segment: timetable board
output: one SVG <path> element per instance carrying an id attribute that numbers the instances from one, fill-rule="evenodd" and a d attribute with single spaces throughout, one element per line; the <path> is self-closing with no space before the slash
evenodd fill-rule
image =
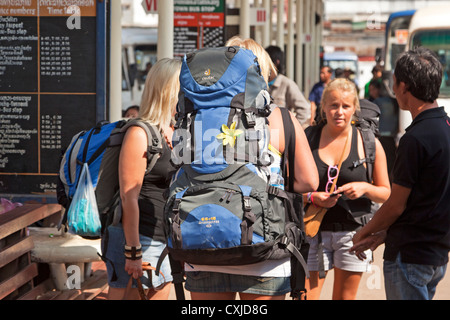
<path id="1" fill-rule="evenodd" d="M 212 47 L 219 47 L 225 45 L 225 0 L 206 0 L 201 2 L 189 0 L 174 0 L 174 56 L 183 56 L 187 53 L 198 49 Z"/>
<path id="2" fill-rule="evenodd" d="M 100 73 L 98 65 L 107 63 L 106 58 L 101 58 L 100 52 L 107 52 L 99 38 L 104 38 L 106 27 L 99 15 L 104 15 L 105 9 L 104 1 L 90 0 L 6 0 L 0 2 L 0 194 L 51 196 L 55 194 L 60 158 L 63 149 L 67 147 L 73 135 L 80 131 L 93 126 L 98 120 L 98 109 L 107 107 L 99 105 L 98 91 L 104 92 L 104 75 Z"/>

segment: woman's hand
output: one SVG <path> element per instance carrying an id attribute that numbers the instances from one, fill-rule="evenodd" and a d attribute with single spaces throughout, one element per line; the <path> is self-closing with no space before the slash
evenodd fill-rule
<path id="1" fill-rule="evenodd" d="M 326 192 L 313 192 L 311 199 L 314 205 L 326 208 L 330 208 L 336 205 L 337 201 L 341 195 L 339 194 L 330 194 Z"/>
<path id="2" fill-rule="evenodd" d="M 368 186 L 369 188 L 369 184 L 365 182 L 351 182 L 339 187 L 336 191 L 336 193 L 343 193 L 348 199 L 352 200 L 357 199 L 363 196 L 367 191 Z"/>
<path id="3" fill-rule="evenodd" d="M 125 267 L 125 271 L 131 276 L 135 279 L 137 279 L 143 276 L 142 263 L 142 259 L 134 260 L 126 259 Z"/>

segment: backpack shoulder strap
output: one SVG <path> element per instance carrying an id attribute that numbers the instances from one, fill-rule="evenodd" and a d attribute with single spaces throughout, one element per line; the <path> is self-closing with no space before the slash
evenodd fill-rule
<path id="1" fill-rule="evenodd" d="M 294 172 L 295 168 L 295 161 L 288 161 L 288 159 L 295 160 L 295 146 L 296 144 L 295 129 L 294 125 L 290 116 L 290 112 L 287 108 L 279 107 L 282 117 L 284 130 L 285 142 L 285 149 L 282 158 L 282 170 L 284 178 L 288 183 L 288 190 L 293 191 L 294 178 L 295 174 Z M 292 178 L 287 177 L 286 163 L 290 164 L 289 165 L 289 173 Z"/>
<path id="2" fill-rule="evenodd" d="M 137 126 L 142 128 L 146 132 L 147 136 L 148 145 L 147 152 L 147 166 L 146 173 L 150 172 L 154 166 L 159 157 L 162 152 L 162 137 L 159 130 L 155 125 L 151 124 L 147 121 L 137 118 L 128 121 L 121 129 L 122 132 L 125 132 L 129 127 L 133 126 Z"/>
<path id="3" fill-rule="evenodd" d="M 369 182 L 371 182 L 373 177 L 373 168 L 375 160 L 376 148 L 375 139 L 375 135 L 373 131 L 369 128 L 361 127 L 357 127 L 361 134 L 364 148 L 365 158 L 355 162 L 353 166 L 357 166 L 365 162 L 367 167 L 367 177 Z"/>

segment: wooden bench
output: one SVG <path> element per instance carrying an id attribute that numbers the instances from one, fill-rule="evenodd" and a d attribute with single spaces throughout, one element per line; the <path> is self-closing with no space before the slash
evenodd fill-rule
<path id="1" fill-rule="evenodd" d="M 102 260 L 97 254 L 100 250 L 100 240 L 89 240 L 73 235 L 60 232 L 56 228 L 40 227 L 32 226 L 37 222 L 56 215 L 61 216 L 61 206 L 57 204 L 27 204 L 0 215 L 0 299 L 40 300 L 61 299 L 66 300 L 79 299 L 86 300 L 93 299 L 107 288 L 106 270 L 97 270 L 91 274 L 91 262 Z M 48 264 L 50 271 L 50 278 L 45 279 L 36 286 L 33 281 L 38 275 L 40 264 Z M 73 273 L 75 282 L 70 282 L 67 272 L 71 270 L 78 271 L 78 274 Z M 74 265 L 80 269 L 67 268 Z"/>
<path id="2" fill-rule="evenodd" d="M 39 221 L 55 214 L 60 213 L 61 209 L 60 205 L 56 204 L 28 204 L 16 208 L 10 211 L 0 214 L 0 299 L 17 299 L 28 292 L 34 289 L 33 279 L 38 275 L 38 268 L 37 264 L 31 261 L 30 253 L 34 246 L 32 239 L 28 236 L 27 227 Z"/>

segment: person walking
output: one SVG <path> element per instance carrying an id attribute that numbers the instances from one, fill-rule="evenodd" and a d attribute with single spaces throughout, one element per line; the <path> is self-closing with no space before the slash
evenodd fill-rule
<path id="1" fill-rule="evenodd" d="M 382 66 L 378 65 L 375 65 L 372 70 L 372 78 L 365 84 L 364 91 L 364 98 L 369 100 L 372 101 L 377 98 L 377 97 L 370 93 L 370 86 L 371 84 L 378 88 L 377 84 L 375 83 L 381 83 L 382 79 L 382 74 L 383 70 Z"/>
<path id="2" fill-rule="evenodd" d="M 278 260 L 268 260 L 253 264 L 234 266 L 218 266 L 185 264 L 186 278 L 185 288 L 190 291 L 192 300 L 228 300 L 235 299 L 238 292 L 241 300 L 280 300 L 285 299 L 286 294 L 291 291 L 290 284 L 290 258 Z M 291 113 L 290 115 L 294 124 L 296 136 L 295 169 L 294 188 L 295 192 L 305 192 L 317 189 L 318 179 L 317 170 L 311 153 L 307 145 L 307 141 L 303 130 L 299 123 Z M 263 47 L 252 39 L 243 39 L 236 36 L 227 41 L 226 46 L 238 46 L 251 50 L 257 56 L 263 76 L 267 84 L 271 72 L 277 72 L 268 54 Z M 271 135 L 270 144 L 282 154 L 285 146 L 284 135 L 281 111 L 277 106 L 272 112 L 269 117 Z M 272 135 L 273 131 L 277 133 Z"/>
<path id="3" fill-rule="evenodd" d="M 355 233 L 371 216 L 372 201 L 377 203 L 384 202 L 389 196 L 390 188 L 384 151 L 379 141 L 375 140 L 376 146 L 375 160 L 373 168 L 373 181 L 368 181 L 367 169 L 363 161 L 358 161 L 365 158 L 362 135 L 352 122 L 360 109 L 357 91 L 353 83 L 347 79 L 341 78 L 331 81 L 325 88 L 322 99 L 323 122 L 315 126 L 308 127 L 305 131 L 318 169 L 320 180 L 318 191 L 309 193 L 304 195 L 304 202 L 309 206 L 327 208 L 317 234 L 312 234 L 308 237 L 310 244 L 310 250 L 307 262 L 310 272 L 310 277 L 307 281 L 308 299 L 314 300 L 319 298 L 327 271 L 334 268 L 333 300 L 355 299 L 361 277 L 363 272 L 370 271 L 371 256 L 370 252 L 366 252 L 367 258 L 364 262 L 347 252 L 352 245 L 352 237 Z M 308 217 L 308 210 L 305 215 L 305 222 Z M 331 188 L 335 183 L 336 189 Z"/>
<path id="4" fill-rule="evenodd" d="M 310 117 L 311 109 L 310 103 L 306 99 L 295 82 L 291 79 L 285 76 L 284 54 L 280 47 L 276 46 L 270 46 L 265 49 L 269 55 L 279 74 L 271 73 L 269 77 L 269 91 L 276 105 L 280 107 L 286 107 L 293 113 L 302 126 L 304 128 L 308 126 Z"/>
<path id="5" fill-rule="evenodd" d="M 320 81 L 314 85 L 309 94 L 309 98 L 311 105 L 311 112 L 310 125 L 317 124 L 320 120 L 320 109 L 322 96 L 325 86 L 332 80 L 332 76 L 333 72 L 332 68 L 328 66 L 325 66 L 320 69 Z"/>
<path id="6" fill-rule="evenodd" d="M 375 250 L 378 245 L 385 242 L 384 260 L 384 271 L 386 298 L 390 300 L 428 300 L 433 298 L 438 283 L 445 275 L 450 244 L 450 118 L 436 102 L 438 96 L 443 74 L 441 63 L 432 51 L 420 47 L 403 53 L 397 60 L 393 77 L 393 89 L 400 108 L 410 112 L 413 120 L 400 140 L 393 171 L 392 194 L 375 214 L 372 220 L 353 237 L 354 246 L 350 249 L 359 257 L 364 258 L 362 251 L 369 248 Z"/>
<path id="7" fill-rule="evenodd" d="M 122 218 L 121 225 L 108 227 L 109 236 L 108 245 L 106 254 L 109 290 L 109 299 L 113 300 L 122 299 L 139 299 L 138 289 L 134 287 L 130 290 L 126 288 L 130 278 L 142 280 L 142 284 L 150 290 L 149 296 L 153 299 L 168 299 L 171 286 L 166 284 L 172 281 L 170 265 L 167 257 L 163 263 L 161 271 L 163 275 L 153 273 L 152 277 L 145 276 L 143 269 L 143 263 L 149 263 L 155 268 L 166 242 L 163 224 L 163 210 L 165 202 L 163 192 L 169 185 L 170 180 L 175 170 L 170 161 L 171 155 L 172 119 L 175 114 L 179 88 L 179 75 L 182 63 L 178 60 L 165 58 L 158 61 L 150 70 L 145 83 L 139 115 L 142 120 L 147 121 L 157 126 L 160 130 L 163 141 L 162 153 L 151 171 L 146 174 L 147 159 L 146 155 L 148 146 L 146 133 L 141 127 L 133 126 L 126 131 L 119 158 L 119 172 L 120 194 L 122 202 Z M 112 278 L 114 271 L 118 279 Z"/>

